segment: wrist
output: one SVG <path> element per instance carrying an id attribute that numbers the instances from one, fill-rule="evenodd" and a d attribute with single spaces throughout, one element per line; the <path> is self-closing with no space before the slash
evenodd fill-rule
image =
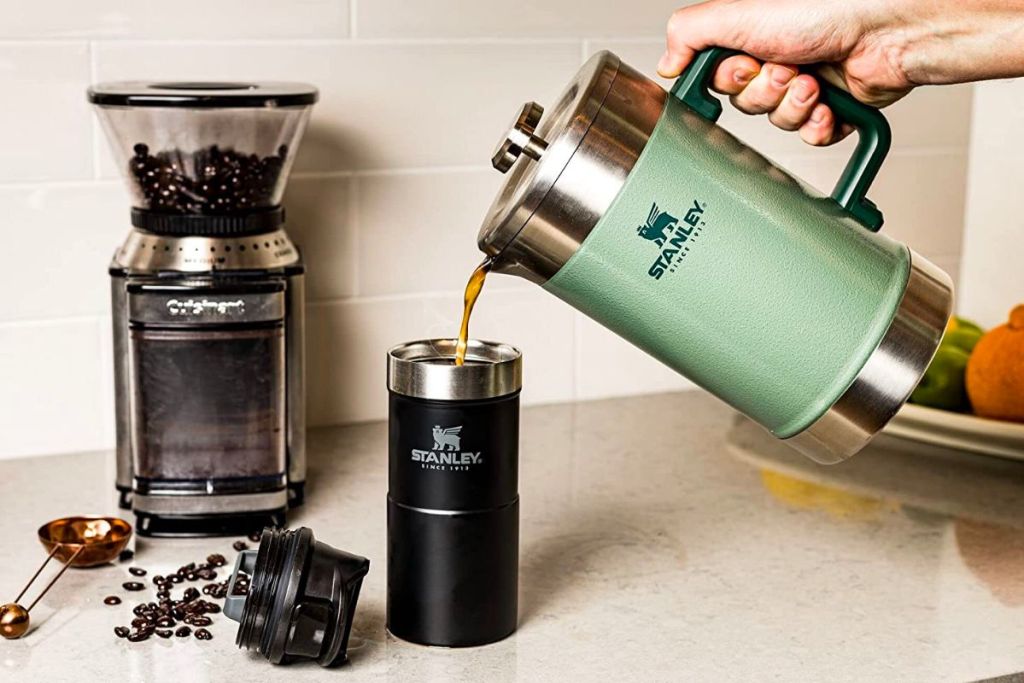
<path id="1" fill-rule="evenodd" d="M 894 67 L 902 72 L 910 85 L 943 84 L 1024 75 L 1024 0 L 880 0 L 889 6 L 890 24 L 882 29 Z"/>

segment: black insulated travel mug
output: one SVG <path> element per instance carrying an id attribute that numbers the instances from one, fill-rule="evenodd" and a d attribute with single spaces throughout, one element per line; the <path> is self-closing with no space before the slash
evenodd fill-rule
<path id="1" fill-rule="evenodd" d="M 519 507 L 518 502 L 518 442 L 521 353 L 511 345 L 471 340 L 464 366 L 454 365 L 455 340 L 423 340 L 391 348 L 388 355 L 389 418 L 388 567 L 387 627 L 394 636 L 421 644 L 456 647 L 488 644 L 512 634 L 517 624 Z"/>

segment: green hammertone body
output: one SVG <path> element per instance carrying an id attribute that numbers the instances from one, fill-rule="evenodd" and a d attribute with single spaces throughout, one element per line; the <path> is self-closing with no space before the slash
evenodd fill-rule
<path id="1" fill-rule="evenodd" d="M 893 319 L 908 279 L 910 255 L 906 247 L 864 227 L 833 200 L 800 182 L 673 97 L 669 97 L 660 121 L 614 202 L 574 255 L 544 287 L 785 439 L 803 430 L 825 412 L 851 384 Z"/>

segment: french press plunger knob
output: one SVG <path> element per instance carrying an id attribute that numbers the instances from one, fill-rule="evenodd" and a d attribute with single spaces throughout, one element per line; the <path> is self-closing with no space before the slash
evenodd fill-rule
<path id="1" fill-rule="evenodd" d="M 522 108 L 492 155 L 492 163 L 495 169 L 502 173 L 506 173 L 522 153 L 535 160 L 539 160 L 548 145 L 546 141 L 534 134 L 543 113 L 543 107 L 535 102 L 527 102 Z"/>

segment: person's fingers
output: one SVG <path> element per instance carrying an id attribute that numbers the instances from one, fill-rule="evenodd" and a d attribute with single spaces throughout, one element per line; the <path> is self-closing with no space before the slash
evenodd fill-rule
<path id="1" fill-rule="evenodd" d="M 775 110 L 781 104 L 790 84 L 797 74 L 795 68 L 783 65 L 769 63 L 764 66 L 753 80 L 739 93 L 731 97 L 732 102 L 737 109 L 749 114 L 760 114 Z"/>
<path id="2" fill-rule="evenodd" d="M 716 10 L 717 2 L 712 0 L 676 10 L 669 19 L 666 37 L 666 50 L 658 63 L 658 74 L 665 78 L 674 78 L 679 76 L 700 50 L 717 45 L 726 46 L 729 37 L 724 33 L 732 23 L 728 17 Z"/>
<path id="3" fill-rule="evenodd" d="M 820 103 L 815 105 L 808 120 L 799 128 L 799 134 L 802 140 L 808 144 L 816 146 L 823 146 L 831 144 L 835 135 L 834 117 L 830 107 Z"/>
<path id="4" fill-rule="evenodd" d="M 790 84 L 782 101 L 777 108 L 769 113 L 769 119 L 773 125 L 784 130 L 791 131 L 797 130 L 807 122 L 818 99 L 819 91 L 819 86 L 816 80 L 810 75 L 803 74 L 796 77 Z"/>
<path id="5" fill-rule="evenodd" d="M 762 66 L 760 62 L 753 58 L 745 55 L 735 55 L 722 61 L 715 72 L 712 84 L 712 89 L 720 94 L 733 95 L 738 94 L 752 81 L 759 72 Z"/>

